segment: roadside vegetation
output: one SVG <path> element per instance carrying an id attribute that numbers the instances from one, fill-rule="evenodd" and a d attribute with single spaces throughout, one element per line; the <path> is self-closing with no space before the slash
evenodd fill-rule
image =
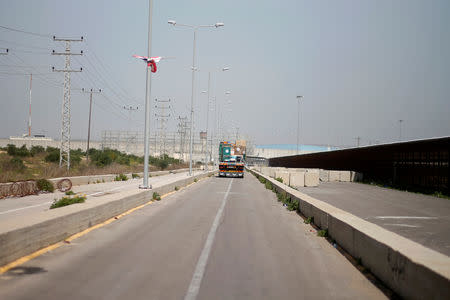
<path id="1" fill-rule="evenodd" d="M 71 168 L 68 172 L 65 168 L 59 168 L 60 153 L 58 148 L 51 147 L 33 146 L 29 149 L 24 146 L 18 147 L 10 144 L 3 148 L 0 148 L 0 182 L 5 182 L 18 181 L 22 180 L 76 176 L 91 175 L 114 174 L 135 173 L 142 172 L 143 168 L 144 158 L 124 153 L 117 150 L 105 149 L 106 150 L 89 149 L 89 162 L 86 158 L 86 153 L 80 149 L 70 151 L 71 164 Z M 180 160 L 165 155 L 161 157 L 149 157 L 150 171 L 165 170 L 170 170 L 182 168 L 186 168 L 187 164 Z M 137 173 L 132 178 L 137 178 Z"/>
<path id="2" fill-rule="evenodd" d="M 84 203 L 86 199 L 86 196 L 84 195 L 74 194 L 73 192 L 69 191 L 68 191 L 65 196 L 58 200 L 55 199 L 55 200 L 50 207 L 50 209 L 53 209 L 65 206 L 71 205 L 77 203 Z"/>

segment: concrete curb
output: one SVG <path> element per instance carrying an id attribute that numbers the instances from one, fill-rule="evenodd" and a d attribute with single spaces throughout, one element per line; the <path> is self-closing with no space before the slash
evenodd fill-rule
<path id="1" fill-rule="evenodd" d="M 66 179 L 66 178 L 71 180 L 73 186 L 82 185 L 100 182 L 109 182 L 113 181 L 118 174 L 107 174 L 103 175 L 93 175 L 81 176 L 65 177 L 48 179 L 56 186 L 57 182 L 62 179 Z M 186 167 L 185 169 L 181 169 L 162 171 L 157 171 L 149 172 L 149 176 L 156 176 L 165 175 L 171 173 L 178 173 L 187 171 Z M 132 173 L 123 173 L 130 179 L 132 178 Z M 139 172 L 141 173 L 136 173 L 142 178 L 144 172 Z"/>
<path id="2" fill-rule="evenodd" d="M 450 299 L 450 258 L 442 254 L 371 223 L 333 206 L 304 194 L 254 170 L 247 170 L 255 175 L 260 176 L 271 182 L 278 192 L 286 192 L 291 198 L 299 200 L 299 211 L 307 217 L 314 217 L 314 224 L 323 229 L 327 229 L 329 236 L 333 239 L 344 249 L 354 257 L 361 259 L 363 265 L 394 291 L 403 297 L 409 299 Z"/>
<path id="3" fill-rule="evenodd" d="M 135 194 L 128 196 L 109 202 L 97 205 L 93 204 L 91 207 L 73 206 L 69 206 L 58 208 L 60 213 L 64 209 L 64 213 L 41 222 L 0 234 L 0 266 L 3 266 L 17 259 L 53 244 L 59 242 L 72 235 L 109 219 L 138 206 L 146 203 L 151 200 L 154 192 L 156 192 L 161 195 L 174 191 L 176 186 L 183 187 L 192 183 L 197 179 L 201 179 L 210 176 L 218 171 L 211 171 L 161 186 L 150 190 L 144 190 Z"/>

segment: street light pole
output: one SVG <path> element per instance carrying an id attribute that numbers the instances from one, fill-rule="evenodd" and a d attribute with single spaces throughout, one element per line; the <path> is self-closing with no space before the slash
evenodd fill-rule
<path id="1" fill-rule="evenodd" d="M 197 25 L 197 26 L 185 24 L 178 24 L 173 20 L 169 20 L 168 23 L 174 26 L 181 26 L 190 28 L 194 30 L 193 41 L 193 53 L 192 76 L 192 83 L 191 102 L 191 106 L 190 135 L 190 139 L 189 162 L 189 176 L 192 176 L 192 164 L 193 142 L 193 134 L 194 112 L 194 107 L 195 85 L 195 74 L 196 68 L 195 64 L 196 52 L 196 33 L 199 28 L 216 28 L 224 26 L 224 23 L 216 23 L 213 25 Z"/>
<path id="2" fill-rule="evenodd" d="M 151 83 L 151 73 L 149 70 L 149 66 L 146 69 L 146 91 L 145 114 L 145 119 L 144 142 L 144 166 L 143 183 L 139 188 L 146 189 L 150 189 L 153 187 L 148 183 L 148 179 L 149 175 L 148 173 L 149 165 L 149 146 L 150 124 L 150 105 Z M 149 0 L 149 9 L 148 32 L 148 51 L 147 55 L 150 59 L 151 55 L 152 35 L 152 18 L 153 4 L 153 0 Z"/>
<path id="3" fill-rule="evenodd" d="M 193 143 L 193 133 L 194 113 L 194 102 L 195 84 L 194 86 L 195 80 L 195 71 L 196 65 L 195 67 L 196 41 L 196 36 L 197 28 L 194 28 L 193 43 L 193 53 L 192 74 L 192 83 L 191 104 L 191 116 L 190 121 L 191 119 L 190 130 L 190 141 L 189 168 L 189 176 L 192 176 L 192 163 Z"/>
<path id="4" fill-rule="evenodd" d="M 300 102 L 303 97 L 304 96 L 298 96 L 296 97 L 298 101 L 298 114 L 297 131 L 297 154 L 299 154 L 299 139 L 300 123 Z"/>

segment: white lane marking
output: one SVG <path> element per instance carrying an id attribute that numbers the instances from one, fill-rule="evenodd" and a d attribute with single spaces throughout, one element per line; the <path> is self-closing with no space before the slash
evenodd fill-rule
<path id="1" fill-rule="evenodd" d="M 53 202 L 51 200 L 50 202 L 46 202 L 41 204 L 29 206 L 24 207 L 0 212 L 0 215 L 9 213 L 22 210 L 30 208 L 37 207 L 50 204 L 51 203 Z"/>
<path id="2" fill-rule="evenodd" d="M 432 217 L 414 216 L 376 216 L 373 218 L 378 219 L 421 219 L 425 220 L 438 219 L 437 217 Z"/>
<path id="3" fill-rule="evenodd" d="M 189 287 L 186 295 L 184 299 L 187 300 L 194 300 L 197 298 L 202 279 L 205 271 L 207 262 L 210 254 L 217 229 L 220 223 L 220 220 L 223 214 L 224 208 L 226 204 L 230 190 L 232 185 L 233 179 L 231 179 L 230 183 L 222 201 L 222 203 L 217 213 L 209 233 L 197 264 Z"/>
<path id="4" fill-rule="evenodd" d="M 422 227 L 417 225 L 401 224 L 384 224 L 382 225 L 389 226 L 397 226 L 402 227 L 415 228 L 419 228 Z"/>
<path id="5" fill-rule="evenodd" d="M 106 194 L 104 193 L 110 192 L 116 190 L 118 190 L 124 188 L 124 186 L 119 186 L 121 187 L 117 187 L 109 190 L 103 191 L 98 192 L 87 195 L 89 196 L 93 196 L 101 194 Z"/>

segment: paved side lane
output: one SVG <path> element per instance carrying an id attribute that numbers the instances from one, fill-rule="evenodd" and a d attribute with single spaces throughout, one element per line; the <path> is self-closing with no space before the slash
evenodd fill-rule
<path id="1" fill-rule="evenodd" d="M 310 187 L 298 188 L 299 191 L 319 200 L 326 202 L 334 206 L 414 241 L 450 257 L 450 200 L 426 195 L 407 192 L 358 183 L 330 182 L 321 182 L 318 187 Z"/>

